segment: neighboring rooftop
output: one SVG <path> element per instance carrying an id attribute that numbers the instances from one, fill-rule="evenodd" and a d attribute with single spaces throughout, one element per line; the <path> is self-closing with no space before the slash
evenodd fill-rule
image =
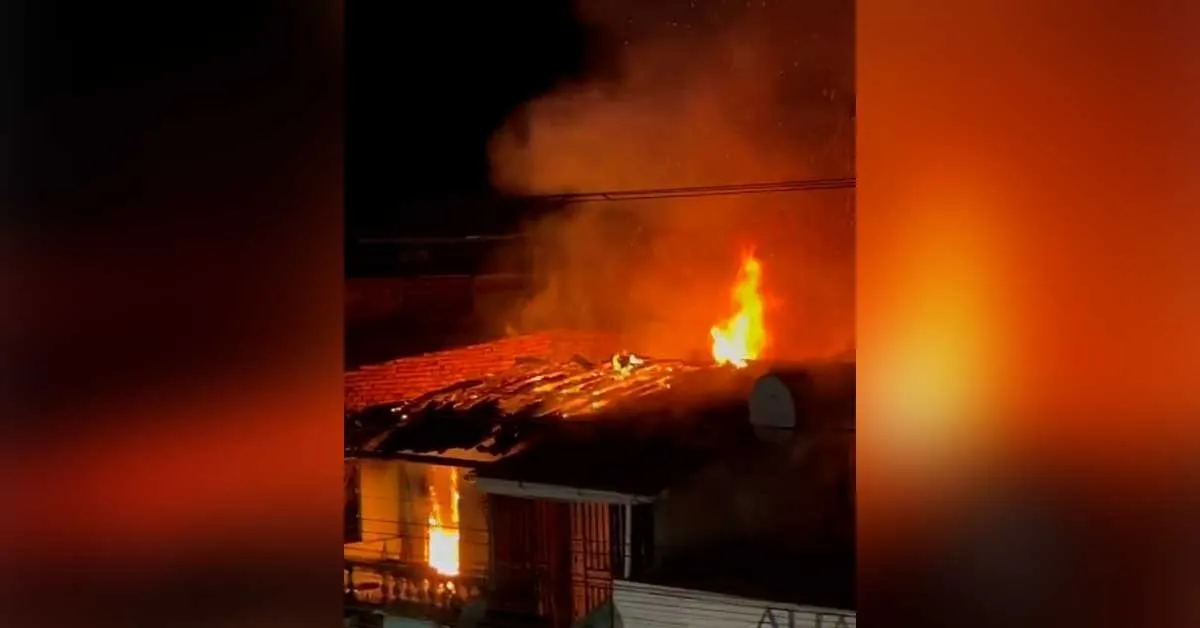
<path id="1" fill-rule="evenodd" d="M 698 548 L 694 552 L 665 561 L 659 568 L 637 579 L 648 583 L 749 598 L 844 610 L 856 610 L 855 591 L 856 587 L 855 554 L 853 543 L 833 544 L 819 552 L 789 553 L 781 543 L 759 540 Z"/>

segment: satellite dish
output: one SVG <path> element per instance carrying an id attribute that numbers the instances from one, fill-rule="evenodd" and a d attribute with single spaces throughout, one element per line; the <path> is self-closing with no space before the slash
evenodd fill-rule
<path id="1" fill-rule="evenodd" d="M 810 422 L 818 416 L 835 411 L 837 403 L 848 402 L 853 409 L 855 372 L 853 362 L 827 364 L 809 364 L 786 369 L 774 369 L 756 380 L 751 390 L 749 402 L 750 423 L 757 429 L 784 430 L 808 429 Z"/>
<path id="2" fill-rule="evenodd" d="M 775 374 L 769 374 L 759 378 L 752 387 L 749 403 L 750 423 L 756 427 L 761 427 L 794 430 L 797 423 L 797 410 L 795 396 L 783 379 Z"/>

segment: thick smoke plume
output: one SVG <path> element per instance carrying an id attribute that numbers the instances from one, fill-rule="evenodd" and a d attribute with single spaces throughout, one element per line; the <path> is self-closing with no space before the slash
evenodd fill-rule
<path id="1" fill-rule="evenodd" d="M 492 156 L 495 185 L 516 194 L 548 194 L 748 183 L 853 175 L 853 6 L 848 0 L 728 2 L 695 0 L 652 9 L 639 0 L 597 0 L 581 6 L 583 14 L 619 42 L 621 76 L 571 84 L 526 106 L 493 138 Z M 660 199 L 578 205 L 528 227 L 541 291 L 505 317 L 511 328 L 570 327 L 605 328 L 622 332 L 629 349 L 661 356 L 685 357 L 708 354 L 708 327 L 731 313 L 730 292 L 744 249 L 752 247 L 763 263 L 771 357 L 793 359 L 833 354 L 852 344 L 854 324 L 854 236 L 852 191 L 823 191 L 710 198 Z"/>

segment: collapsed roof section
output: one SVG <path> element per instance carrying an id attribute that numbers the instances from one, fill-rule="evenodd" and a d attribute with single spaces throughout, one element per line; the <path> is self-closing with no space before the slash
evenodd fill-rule
<path id="1" fill-rule="evenodd" d="M 345 428 L 346 458 L 395 458 L 476 468 L 474 479 L 488 492 L 560 492 L 564 489 L 606 492 L 617 497 L 600 501 L 626 501 L 654 496 L 674 479 L 769 433 L 786 441 L 791 433 L 817 431 L 846 423 L 853 429 L 854 362 L 773 368 L 761 364 L 738 368 L 618 354 L 607 360 L 594 360 L 577 354 L 563 361 L 518 356 L 507 369 L 465 378 L 404 400 L 347 410 Z"/>
<path id="2" fill-rule="evenodd" d="M 744 408 L 753 375 L 728 368 L 619 356 L 608 363 L 595 363 L 578 356 L 560 364 L 531 359 L 520 360 L 513 368 L 495 375 L 462 381 L 406 401 L 372 406 L 346 415 L 346 455 L 350 457 L 447 457 L 469 462 L 488 462 L 514 453 L 538 435 L 565 438 L 567 433 L 580 434 L 581 423 L 589 423 L 584 440 L 596 440 L 601 432 L 621 431 L 621 438 L 648 438 L 653 433 L 694 431 L 694 424 L 682 417 L 703 414 L 706 409 L 733 406 L 740 411 L 737 423 L 744 423 Z"/>

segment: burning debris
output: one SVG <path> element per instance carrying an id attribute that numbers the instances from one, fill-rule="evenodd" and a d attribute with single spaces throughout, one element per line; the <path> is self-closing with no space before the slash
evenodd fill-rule
<path id="1" fill-rule="evenodd" d="M 559 364 L 524 359 L 509 370 L 484 378 L 463 381 L 408 401 L 371 407 L 348 416 L 345 437 L 348 455 L 406 452 L 413 453 L 470 450 L 499 458 L 512 453 L 530 437 L 566 419 L 571 420 L 673 414 L 718 398 L 745 398 L 753 379 L 755 369 L 738 370 L 716 365 L 657 359 L 622 353 L 598 365 L 577 358 Z"/>
<path id="2" fill-rule="evenodd" d="M 594 366 L 584 360 L 572 360 L 563 364 L 526 363 L 508 371 L 483 379 L 461 382 L 451 387 L 430 393 L 394 408 L 392 412 L 407 415 L 418 415 L 431 408 L 440 407 L 465 412 L 485 404 L 494 404 L 502 415 L 527 415 L 537 417 L 552 415 L 565 417 L 590 414 L 614 405 L 648 397 L 670 389 L 675 381 L 686 374 L 702 371 L 712 367 L 673 360 L 655 360 L 628 354 L 617 354 L 605 366 Z"/>
<path id="3" fill-rule="evenodd" d="M 630 374 L 637 367 L 644 364 L 644 360 L 633 354 L 625 353 L 621 353 L 613 356 L 611 360 L 612 369 L 618 378 L 622 378 Z"/>

